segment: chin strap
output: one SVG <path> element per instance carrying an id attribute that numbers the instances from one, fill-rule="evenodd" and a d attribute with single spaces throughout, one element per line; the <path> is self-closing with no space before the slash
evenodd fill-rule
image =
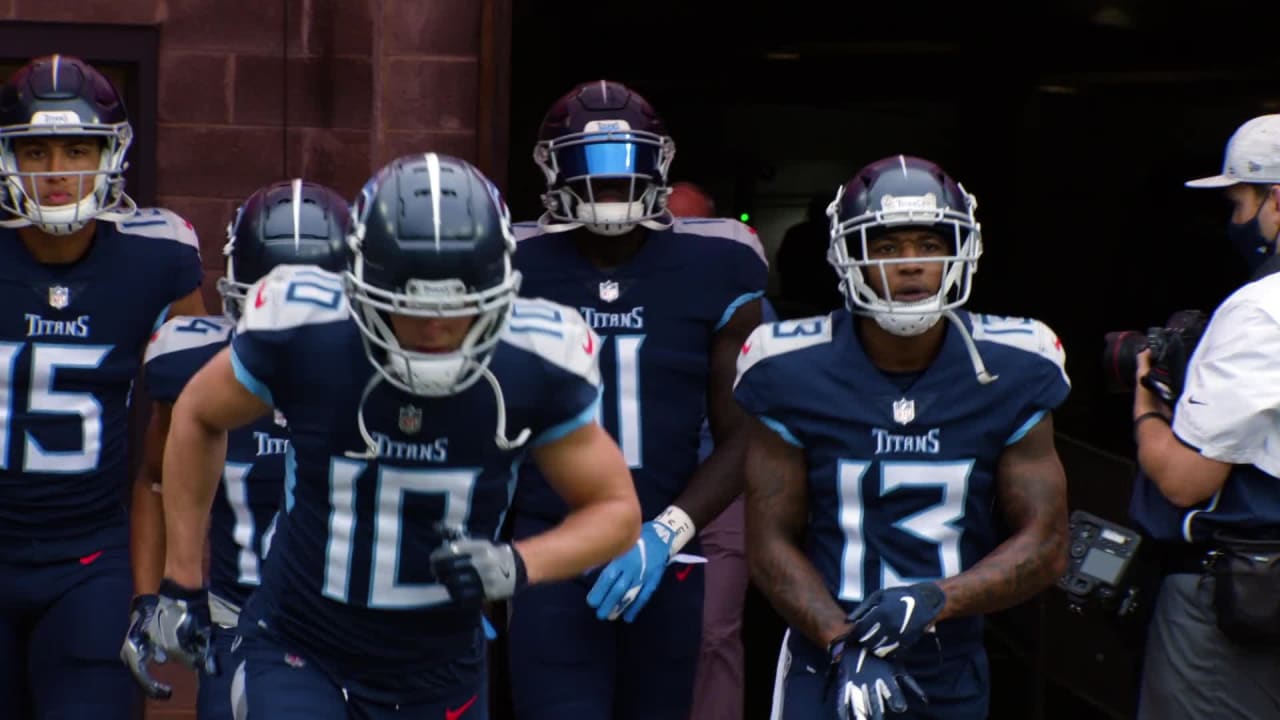
<path id="1" fill-rule="evenodd" d="M 947 310 L 942 313 L 945 318 L 952 322 L 963 340 L 979 383 L 985 385 L 994 382 L 1000 376 L 991 374 L 986 368 L 975 342 L 960 318 L 953 310 Z"/>
<path id="2" fill-rule="evenodd" d="M 552 234 L 570 231 L 584 226 L 581 222 L 555 222 L 549 211 L 540 216 L 537 222 L 540 229 L 545 233 Z"/>
<path id="3" fill-rule="evenodd" d="M 367 383 L 361 395 L 357 411 L 357 422 L 359 431 L 366 444 L 365 452 L 347 451 L 343 454 L 348 458 L 360 460 L 371 460 L 377 457 L 378 446 L 368 430 L 363 414 L 365 403 L 376 385 L 383 381 L 381 372 L 375 372 Z"/>
<path id="4" fill-rule="evenodd" d="M 482 375 L 488 382 L 494 393 L 497 409 L 497 424 L 495 434 L 495 442 L 501 450 L 508 451 L 520 448 L 529 440 L 531 433 L 529 428 L 522 429 L 514 440 L 509 440 L 506 436 L 506 412 L 504 395 L 496 378 L 486 365 L 482 370 Z"/>
<path id="5" fill-rule="evenodd" d="M 556 222 L 548 210 L 537 221 L 539 228 L 545 233 L 552 234 L 570 231 L 584 227 L 590 228 L 590 224 L 581 222 Z M 674 223 L 674 216 L 668 211 L 664 211 L 664 216 L 643 220 L 634 224 L 656 231 L 668 230 Z"/>
<path id="6" fill-rule="evenodd" d="M 495 434 L 495 444 L 503 451 L 515 450 L 525 445 L 530 438 L 532 431 L 528 428 L 522 429 L 513 440 L 506 437 L 506 412 L 504 395 L 496 378 L 487 366 L 481 369 L 481 374 L 493 391 L 496 402 L 497 420 Z M 348 458 L 360 460 L 372 460 L 378 458 L 378 445 L 368 430 L 364 417 L 364 407 L 373 390 L 383 379 L 381 372 L 375 372 L 366 385 L 361 395 L 357 412 L 357 423 L 359 432 L 366 445 L 366 450 L 362 452 L 354 451 L 347 451 L 343 454 Z"/>

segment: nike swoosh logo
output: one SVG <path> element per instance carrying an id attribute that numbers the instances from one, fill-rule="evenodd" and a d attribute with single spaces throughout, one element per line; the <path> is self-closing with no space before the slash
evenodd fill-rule
<path id="1" fill-rule="evenodd" d="M 103 553 L 101 550 L 79 558 L 79 563 L 83 566 L 88 566 L 97 560 Z"/>
<path id="2" fill-rule="evenodd" d="M 1198 400 L 1194 398 L 1188 398 L 1188 402 L 1191 404 L 1202 405 L 1207 405 L 1207 403 L 1203 401 Z"/>
<path id="3" fill-rule="evenodd" d="M 683 568 L 675 571 L 675 575 L 678 581 L 683 582 L 689 575 L 693 569 L 693 565 L 687 565 Z"/>
<path id="4" fill-rule="evenodd" d="M 446 707 L 445 712 L 445 716 L 446 720 L 458 720 L 476 701 L 478 697 L 477 695 L 473 695 L 467 702 L 455 709 L 450 709 Z"/>
<path id="5" fill-rule="evenodd" d="M 914 598 L 910 596 L 904 596 L 899 599 L 906 605 L 906 611 L 904 615 L 902 626 L 899 632 L 904 632 L 909 623 L 914 611 L 916 602 Z"/>
<path id="6" fill-rule="evenodd" d="M 264 294 L 265 288 L 265 284 L 260 287 L 255 299 L 255 307 L 260 308 L 265 305 L 266 301 Z"/>

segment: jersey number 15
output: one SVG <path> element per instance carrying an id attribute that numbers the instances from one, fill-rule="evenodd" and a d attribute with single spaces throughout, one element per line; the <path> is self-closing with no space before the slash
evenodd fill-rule
<path id="1" fill-rule="evenodd" d="M 31 343 L 29 352 L 30 372 L 26 407 L 28 414 L 64 415 L 78 417 L 80 422 L 81 450 L 46 450 L 29 430 L 25 433 L 22 472 L 63 473 L 80 473 L 93 471 L 98 467 L 102 443 L 102 405 L 92 393 L 54 390 L 57 371 L 63 369 L 92 369 L 100 367 L 113 346 L 70 345 L 49 343 Z M 0 470 L 7 470 L 16 390 L 15 375 L 18 359 L 27 343 L 2 342 L 0 346 Z"/>

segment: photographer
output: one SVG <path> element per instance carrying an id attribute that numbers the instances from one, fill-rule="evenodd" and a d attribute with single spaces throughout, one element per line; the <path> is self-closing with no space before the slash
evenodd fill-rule
<path id="1" fill-rule="evenodd" d="M 1234 293 L 1215 311 L 1185 370 L 1185 387 L 1173 395 L 1176 411 L 1140 381 L 1152 367 L 1150 352 L 1139 355 L 1134 406 L 1134 430 L 1142 472 L 1163 498 L 1179 509 L 1181 526 L 1169 573 L 1162 581 L 1147 641 L 1138 718 L 1148 719 L 1277 717 L 1280 713 L 1280 276 L 1274 241 L 1280 233 L 1280 114 L 1254 118 L 1236 130 L 1227 147 L 1222 175 L 1187 182 L 1190 188 L 1223 188 L 1233 207 L 1229 234 L 1236 248 L 1270 258 L 1254 264 L 1255 278 Z"/>

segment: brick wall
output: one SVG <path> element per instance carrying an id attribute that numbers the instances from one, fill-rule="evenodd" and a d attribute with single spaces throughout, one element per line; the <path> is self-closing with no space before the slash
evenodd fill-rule
<path id="1" fill-rule="evenodd" d="M 475 162 L 488 172 L 505 166 L 505 118 L 494 116 L 507 108 L 504 65 L 509 41 L 510 0 L 0 0 L 0 18 L 77 23 L 157 24 L 160 28 L 157 164 L 158 202 L 190 219 L 199 231 L 207 274 L 204 289 L 209 309 L 220 308 L 214 287 L 221 272 L 225 227 L 237 201 L 262 184 L 299 175 L 329 185 L 352 197 L 372 171 L 397 155 L 432 150 L 454 154 Z M 192 678 L 169 667 L 157 673 L 180 685 L 173 701 L 150 705 L 149 720 L 194 719 Z"/>
<path id="2" fill-rule="evenodd" d="M 509 17 L 507 0 L 468 2 L 457 0 L 0 0 L 0 16 L 16 19 L 86 23 L 158 24 L 160 28 L 159 121 L 157 144 L 158 202 L 190 219 L 200 233 L 207 274 L 205 289 L 208 307 L 217 308 L 214 282 L 221 272 L 224 229 L 237 201 L 262 184 L 299 175 L 331 186 L 351 197 L 374 169 L 400 154 L 430 150 L 451 153 L 498 168 L 506 161 L 477 143 L 494 121 L 482 113 L 506 107 L 505 88 L 481 78 L 493 76 L 491 43 L 482 42 L 482 33 L 493 35 L 494 15 Z"/>

